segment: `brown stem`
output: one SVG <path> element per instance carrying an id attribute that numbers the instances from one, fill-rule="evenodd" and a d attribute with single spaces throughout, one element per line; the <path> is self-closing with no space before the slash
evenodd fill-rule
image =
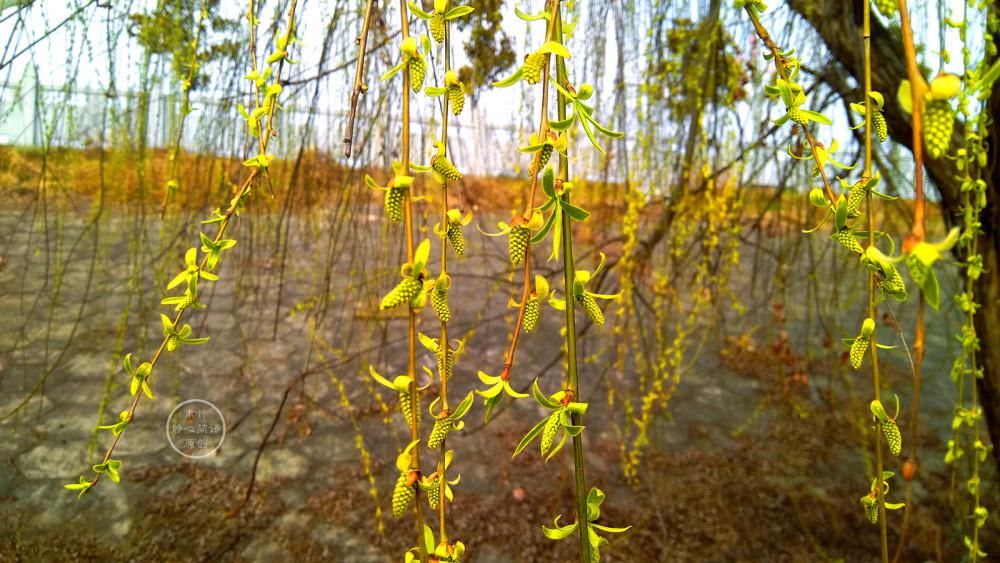
<path id="1" fill-rule="evenodd" d="M 505 355 L 505 363 L 499 378 L 505 381 L 509 380 L 510 374 L 513 364 L 528 300 L 531 294 L 531 243 L 529 238 L 525 253 L 523 273 L 523 282 L 521 300 L 509 347 Z M 550 63 L 553 55 L 546 54 L 545 63 L 543 67 L 542 85 L 541 112 L 539 130 L 539 140 L 543 142 L 548 139 L 548 134 L 550 130 L 548 115 L 548 84 L 550 76 Z M 534 211 L 534 204 L 536 196 L 538 183 L 538 176 L 541 171 L 539 166 L 534 169 L 523 218 L 529 221 Z M 551 19 L 547 25 L 546 41 L 553 41 L 555 37 L 555 27 Z M 539 152 L 533 158 L 538 158 Z"/>
<path id="2" fill-rule="evenodd" d="M 439 446 L 440 452 L 438 461 L 439 513 L 439 543 L 448 545 L 448 538 L 446 524 L 446 511 L 447 499 L 446 495 L 447 483 L 446 466 L 447 434 Z M 447 359 L 451 352 L 448 335 L 448 323 L 442 320 L 440 327 L 439 354 L 441 354 L 439 377 L 441 384 L 439 395 L 441 403 L 441 414 L 446 416 L 450 411 L 448 399 L 448 386 Z M 447 275 L 447 253 L 448 241 L 447 237 L 448 219 L 448 180 L 442 177 L 441 190 L 441 224 L 443 231 L 441 238 L 441 255 L 440 264 L 442 277 Z M 441 154 L 445 155 L 447 151 L 448 116 L 450 99 L 447 93 L 443 96 L 441 139 L 442 147 Z M 450 68 L 449 48 L 450 44 L 450 24 L 446 21 L 443 47 L 444 69 L 446 76 Z"/>
<path id="3" fill-rule="evenodd" d="M 865 144 L 865 161 L 862 181 L 866 182 L 872 177 L 872 117 L 873 113 L 871 75 L 871 10 L 870 1 L 864 0 L 863 35 L 865 58 L 864 62 Z M 876 460 L 875 475 L 879 519 L 881 562 L 888 563 L 888 543 L 883 472 L 882 431 L 880 419 L 876 419 L 876 426 L 874 435 Z M 874 400 L 880 401 L 881 387 L 877 340 L 877 335 L 873 332 L 870 339 L 871 368 Z M 871 190 L 867 190 L 866 203 L 867 247 L 875 247 L 874 200 Z M 874 320 L 876 316 L 875 294 L 878 290 L 874 273 L 869 270 L 867 288 L 867 316 Z"/>
<path id="4" fill-rule="evenodd" d="M 416 380 L 416 313 L 410 305 L 408 311 L 408 354 L 407 373 L 410 378 L 409 392 L 412 404 L 410 425 L 411 441 L 416 441 L 421 436 L 417 417 L 420 409 L 419 390 Z M 402 130 L 401 173 L 406 176 L 410 176 L 410 73 L 406 68 L 403 73 L 402 112 Z M 405 192 L 404 201 L 404 224 L 407 261 L 412 263 L 414 257 L 412 187 Z M 424 520 L 420 488 L 415 487 L 415 522 L 420 563 L 427 563 L 428 555 L 424 540 Z M 403 42 L 409 37 L 408 7 L 406 0 L 400 0 L 401 22 L 401 33 Z M 410 471 L 420 473 L 420 447 L 412 449 Z"/>
<path id="5" fill-rule="evenodd" d="M 912 142 L 914 161 L 914 181 L 915 199 L 911 231 L 903 241 L 903 253 L 908 252 L 925 239 L 926 228 L 923 165 L 922 118 L 926 85 L 917 63 L 911 23 L 906 0 L 898 0 L 903 40 L 903 48 L 911 90 L 912 130 Z M 914 361 L 912 372 L 913 395 L 910 420 L 910 459 L 915 465 L 917 461 L 917 433 L 919 421 L 921 370 L 925 352 L 925 317 L 926 299 L 922 287 L 918 293 L 918 314 L 916 323 L 914 345 Z M 912 508 L 912 480 L 908 480 L 901 532 L 894 560 L 898 560 L 903 550 Z"/>
<path id="6" fill-rule="evenodd" d="M 360 97 L 368 88 L 364 83 L 364 73 L 368 34 L 373 10 L 374 0 L 368 0 L 361 32 L 356 40 L 359 47 L 357 61 L 357 67 L 354 80 L 353 92 L 351 98 L 349 117 L 344 139 L 345 148 L 344 153 L 346 158 L 351 156 L 354 129 L 356 114 Z"/>
<path id="7" fill-rule="evenodd" d="M 907 7 L 907 0 L 898 0 L 903 38 L 903 46 L 909 81 L 911 86 L 912 132 L 912 142 L 914 161 L 914 181 L 915 199 L 913 221 L 913 225 L 903 244 L 903 252 L 907 251 L 925 239 L 925 204 L 923 174 L 923 153 L 922 130 L 923 101 L 927 88 L 925 81 L 918 67 L 911 25 Z"/>
<path id="8" fill-rule="evenodd" d="M 197 73 L 198 65 L 198 52 L 204 21 L 208 16 L 207 0 L 202 0 L 194 38 L 192 44 L 192 56 L 186 80 L 182 87 L 183 94 L 180 120 L 169 158 L 170 170 L 170 177 L 169 182 L 177 182 L 179 175 L 179 152 L 187 116 L 190 112 L 190 92 Z M 164 191 L 160 213 L 161 219 L 164 218 L 170 194 L 169 185 Z"/>

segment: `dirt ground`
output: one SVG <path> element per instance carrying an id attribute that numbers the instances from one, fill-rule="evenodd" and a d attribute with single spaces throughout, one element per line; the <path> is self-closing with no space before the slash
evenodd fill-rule
<path id="1" fill-rule="evenodd" d="M 603 561 L 877 561 L 878 529 L 865 520 L 852 474 L 862 471 L 866 459 L 856 445 L 864 429 L 842 414 L 849 405 L 845 398 L 833 406 L 809 398 L 804 386 L 792 389 L 762 363 L 771 351 L 730 350 L 719 361 L 724 365 L 755 365 L 740 375 L 761 382 L 759 399 L 768 399 L 744 432 L 727 444 L 718 445 L 703 420 L 686 423 L 690 445 L 677 451 L 656 450 L 644 457 L 640 481 L 627 484 L 618 466 L 618 446 L 611 433 L 599 433 L 587 446 L 592 455 L 588 479 L 609 493 L 600 522 L 615 526 L 628 523 L 632 530 L 611 539 Z M 176 463 L 134 469 L 121 487 L 127 491 L 128 530 L 112 539 L 101 528 L 115 525 L 80 513 L 46 519 L 22 512 L 37 501 L 12 495 L 0 500 L 0 561 L 396 561 L 412 541 L 412 519 L 392 520 L 387 499 L 393 466 L 383 458 L 375 463 L 384 530 L 380 534 L 365 473 L 349 463 L 303 479 L 275 478 L 260 482 L 248 507 L 233 517 L 230 513 L 246 492 L 247 477 L 196 463 Z M 469 545 L 466 561 L 572 561 L 574 541 L 553 542 L 543 537 L 539 527 L 558 513 L 571 514 L 572 472 L 567 464 L 542 464 L 533 449 L 512 461 L 503 445 L 516 438 L 512 416 L 500 415 L 494 422 L 470 435 L 462 456 L 490 461 L 465 475 L 450 513 L 451 536 Z M 955 509 L 950 502 L 948 473 L 920 471 L 914 483 L 915 506 L 900 561 L 960 561 L 962 550 Z M 902 522 L 901 512 L 890 515 L 890 552 L 894 554 Z M 1000 548 L 988 527 L 984 539 L 986 552 Z M 897 476 L 891 496 L 901 500 L 906 488 Z M 77 505 L 85 507 L 109 491 L 103 489 Z M 996 501 L 995 487 L 988 486 L 987 506 Z"/>

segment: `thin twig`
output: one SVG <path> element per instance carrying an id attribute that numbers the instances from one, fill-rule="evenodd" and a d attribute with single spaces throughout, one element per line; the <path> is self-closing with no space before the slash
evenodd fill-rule
<path id="1" fill-rule="evenodd" d="M 367 90 L 367 86 L 364 82 L 364 74 L 367 43 L 369 28 L 375 0 L 368 0 L 361 32 L 355 42 L 359 45 L 356 70 L 347 127 L 343 141 L 345 145 L 344 157 L 351 157 L 355 119 L 360 96 Z"/>

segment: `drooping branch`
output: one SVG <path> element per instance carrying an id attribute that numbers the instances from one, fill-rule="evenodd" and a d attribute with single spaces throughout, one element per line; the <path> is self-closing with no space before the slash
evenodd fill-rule
<path id="1" fill-rule="evenodd" d="M 847 73 L 860 85 L 863 75 L 863 45 L 854 39 L 850 32 L 861 18 L 861 5 L 841 0 L 786 0 L 789 7 L 809 22 Z M 890 29 L 874 18 L 871 23 L 872 41 L 872 67 L 878 70 L 872 75 L 872 89 L 886 93 L 884 110 L 890 137 L 898 144 L 913 150 L 912 126 L 895 95 L 899 85 L 908 75 L 901 34 L 898 29 Z M 1000 155 L 1000 124 L 994 123 L 987 137 L 992 140 L 989 151 L 990 168 L 984 171 L 987 188 L 987 204 L 981 215 L 982 233 L 979 246 L 985 271 L 1000 272 L 1000 168 L 995 164 Z M 960 177 L 953 160 L 925 155 L 923 161 L 927 177 L 937 189 L 944 219 L 951 226 L 956 226 L 963 203 Z M 983 410 L 993 443 L 1000 443 L 1000 346 L 982 346 L 977 354 L 977 362 L 983 369 L 984 376 L 979 382 Z M 976 302 L 984 304 L 976 317 L 976 328 L 983 342 L 1000 341 L 1000 276 L 980 276 L 975 285 Z M 829 80 L 829 85 L 847 99 L 860 99 L 863 95 L 860 89 L 839 77 Z M 964 143 L 965 128 L 963 123 L 956 121 L 950 145 L 959 146 Z M 995 115 L 1000 111 L 1000 88 L 994 88 L 990 96 L 987 111 Z M 992 448 L 994 460 L 1000 464 L 1000 448 Z M 1000 10 L 1000 0 L 994 0 L 994 8 Z"/>

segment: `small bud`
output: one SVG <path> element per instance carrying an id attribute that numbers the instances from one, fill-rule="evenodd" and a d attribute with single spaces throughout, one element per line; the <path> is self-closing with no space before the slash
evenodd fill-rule
<path id="1" fill-rule="evenodd" d="M 582 100 L 587 100 L 592 96 L 593 92 L 593 88 L 591 84 L 587 83 L 583 83 L 580 87 L 577 93 L 577 99 Z"/>
<path id="2" fill-rule="evenodd" d="M 870 494 L 862 497 L 860 500 L 865 510 L 866 516 L 870 523 L 875 524 L 878 522 L 878 499 Z"/>
<path id="3" fill-rule="evenodd" d="M 940 100 L 946 100 L 952 98 L 958 94 L 961 86 L 961 80 L 957 75 L 951 74 L 942 74 L 933 79 L 930 85 L 930 95 L 933 99 Z"/>
<path id="4" fill-rule="evenodd" d="M 877 418 L 884 423 L 890 420 L 881 402 L 877 400 L 873 400 L 870 404 L 870 409 L 873 415 Z"/>
<path id="5" fill-rule="evenodd" d="M 403 54 L 411 57 L 416 56 L 418 47 L 418 43 L 416 39 L 412 37 L 407 37 L 409 38 L 404 39 L 400 47 Z"/>
<path id="6" fill-rule="evenodd" d="M 879 11 L 887 18 L 892 19 L 895 15 L 898 8 L 895 0 L 874 0 L 873 3 Z"/>
<path id="7" fill-rule="evenodd" d="M 869 317 L 864 320 L 862 325 L 861 332 L 861 337 L 865 339 L 869 339 L 874 332 L 875 328 L 875 321 Z"/>
<path id="8" fill-rule="evenodd" d="M 819 208 L 829 207 L 829 202 L 826 197 L 822 189 L 817 188 L 813 188 L 809 193 L 809 200 L 812 205 Z"/>

